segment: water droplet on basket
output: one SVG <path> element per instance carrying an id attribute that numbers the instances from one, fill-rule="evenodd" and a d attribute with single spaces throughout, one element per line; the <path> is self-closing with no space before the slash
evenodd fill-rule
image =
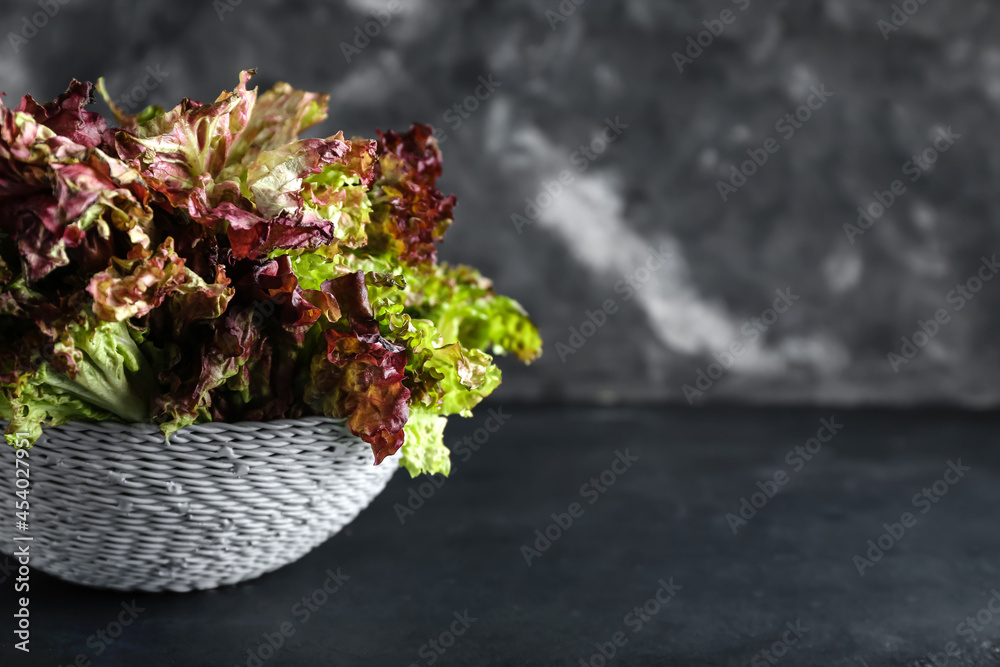
<path id="1" fill-rule="evenodd" d="M 179 502 L 174 504 L 178 514 L 182 516 L 189 514 L 190 504 L 187 502 Z"/>
<path id="2" fill-rule="evenodd" d="M 249 465 L 243 463 L 239 463 L 234 466 L 233 470 L 234 474 L 238 478 L 242 478 L 249 474 L 250 469 Z"/>
<path id="3" fill-rule="evenodd" d="M 107 484 L 121 484 L 125 482 L 126 478 L 125 474 L 113 470 L 107 472 Z"/>
<path id="4" fill-rule="evenodd" d="M 220 521 L 220 528 L 225 531 L 231 530 L 234 525 L 234 521 L 228 517 L 223 517 Z"/>
<path id="5" fill-rule="evenodd" d="M 234 459 L 237 458 L 235 453 L 232 447 L 228 445 L 224 445 L 220 450 L 223 456 L 225 456 L 230 459 Z"/>
<path id="6" fill-rule="evenodd" d="M 169 481 L 166 486 L 168 493 L 176 495 L 180 495 L 183 491 L 182 486 L 178 483 L 174 481 Z"/>
<path id="7" fill-rule="evenodd" d="M 124 498 L 119 500 L 118 509 L 127 514 L 132 512 L 134 509 L 134 503 Z"/>

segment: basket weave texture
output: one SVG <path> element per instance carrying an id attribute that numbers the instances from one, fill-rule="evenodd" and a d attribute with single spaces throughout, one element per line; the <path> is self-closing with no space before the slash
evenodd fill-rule
<path id="1" fill-rule="evenodd" d="M 0 551 L 10 554 L 18 545 L 13 536 L 30 536 L 31 567 L 71 582 L 101 588 L 142 591 L 184 591 L 213 588 L 250 579 L 297 560 L 352 521 L 385 486 L 399 464 L 392 458 L 375 467 L 370 446 L 350 433 L 339 419 L 313 417 L 269 422 L 210 423 L 185 427 L 171 436 L 168 444 L 155 426 L 76 422 L 49 428 L 29 452 L 30 516 L 28 532 L 16 531 L 12 516 L 0 521 Z M 0 503 L 13 508 L 15 449 L 0 442 Z"/>

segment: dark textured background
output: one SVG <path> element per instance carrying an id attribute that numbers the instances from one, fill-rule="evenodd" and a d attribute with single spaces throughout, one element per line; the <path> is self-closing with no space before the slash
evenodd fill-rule
<path id="1" fill-rule="evenodd" d="M 1000 587 L 996 509 L 1000 501 L 1000 415 L 963 412 L 730 408 L 509 408 L 510 420 L 473 457 L 456 457 L 456 472 L 437 489 L 401 474 L 352 525 L 294 565 L 237 586 L 181 595 L 97 591 L 63 583 L 37 572 L 31 573 L 32 652 L 15 653 L 7 619 L 0 623 L 0 660 L 8 667 L 68 667 L 80 653 L 99 667 L 581 667 L 620 630 L 629 641 L 605 667 L 996 667 L 1000 662 L 1000 616 L 986 608 Z M 780 469 L 788 483 L 734 534 L 729 516 Z M 909 510 L 917 521 L 860 577 L 854 556 L 867 557 L 868 545 Z M 592 504 L 579 487 L 615 461 L 617 451 L 639 459 Z M 351 579 L 305 622 L 293 609 L 339 567 Z M 942 477 L 950 460 L 970 468 L 925 514 L 911 501 L 913 495 Z M 528 564 L 524 549 L 575 501 L 586 509 L 563 533 Z M 437 661 L 419 650 L 465 610 L 477 620 Z M 816 434 L 822 419 L 844 428 L 798 471 L 783 458 Z M 662 578 L 683 588 L 637 632 L 625 617 L 655 594 Z M 144 612 L 108 647 L 87 638 L 108 626 L 132 599 Z M 247 657 L 288 621 L 296 633 L 263 665 Z M 10 619 L 16 610 L 8 561 L 0 557 L 0 618 Z M 797 621 L 809 631 L 775 663 L 762 656 Z M 481 421 L 456 420 L 454 437 L 471 436 Z M 950 643 L 961 655 L 950 660 L 942 653 Z"/>
<path id="2" fill-rule="evenodd" d="M 446 160 L 443 189 L 457 193 L 461 205 L 442 257 L 479 266 L 534 314 L 549 345 L 544 360 L 530 370 L 507 363 L 503 400 L 678 401 L 714 352 L 740 341 L 747 351 L 699 400 L 995 405 L 1000 397 L 994 329 L 1000 285 L 990 283 L 896 374 L 885 357 L 940 308 L 952 309 L 946 294 L 1000 247 L 996 198 L 997 105 L 1000 101 L 1000 13 L 986 2 L 930 0 L 886 41 L 876 23 L 892 13 L 888 0 L 767 1 L 715 1 L 589 0 L 553 29 L 545 11 L 558 10 L 558 0 L 488 2 L 409 0 L 367 47 L 347 62 L 340 45 L 389 3 L 376 0 L 327 1 L 247 0 L 223 13 L 210 0 L 159 2 L 69 0 L 17 54 L 7 34 L 39 8 L 33 1 L 0 4 L 0 85 L 10 105 L 24 93 L 51 99 L 71 80 L 105 76 L 116 94 L 140 84 L 149 66 L 167 74 L 145 101 L 173 106 L 183 95 L 208 101 L 235 84 L 238 70 L 256 66 L 262 90 L 278 80 L 332 94 L 331 116 L 323 131 L 365 135 L 423 120 L 440 128 Z M 842 226 L 901 174 L 903 165 L 948 125 L 962 137 L 870 230 L 850 244 Z M 570 163 L 573 150 L 596 137 L 607 117 L 618 117 L 630 127 L 520 234 L 510 220 Z M 715 182 L 771 135 L 781 147 L 748 183 L 723 203 Z M 561 361 L 555 346 L 609 297 L 620 308 L 578 352 Z M 737 19 L 680 74 L 671 55 L 728 7 Z M 787 141 L 775 132 L 775 122 L 806 101 L 811 86 L 823 85 L 834 95 Z M 801 299 L 756 341 L 741 333 L 742 324 L 768 308 L 777 289 L 788 288 Z M 630 300 L 614 286 L 644 262 L 648 246 L 664 246 L 672 256 Z M 502 85 L 458 128 L 443 114 L 491 74 Z"/>

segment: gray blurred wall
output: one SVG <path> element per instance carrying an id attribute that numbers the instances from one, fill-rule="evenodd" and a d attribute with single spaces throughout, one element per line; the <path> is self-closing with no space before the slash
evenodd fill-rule
<path id="1" fill-rule="evenodd" d="M 977 274 L 993 278 L 992 256 L 1000 251 L 996 186 L 1000 170 L 1000 12 L 987 2 L 927 0 L 925 4 L 867 0 L 781 1 L 551 0 L 493 2 L 245 0 L 146 2 L 67 0 L 29 40 L 11 40 L 41 7 L 34 2 L 4 2 L 0 15 L 0 86 L 11 105 L 24 93 L 51 99 L 74 78 L 107 77 L 110 89 L 166 106 L 185 96 L 208 101 L 235 84 L 238 70 L 256 66 L 262 90 L 278 80 L 332 94 L 331 117 L 321 131 L 365 135 L 422 120 L 437 127 L 446 160 L 442 189 L 457 193 L 460 204 L 442 258 L 477 265 L 533 313 L 548 344 L 545 358 L 532 368 L 506 363 L 504 399 L 705 403 L 713 401 L 995 405 L 1000 397 L 996 332 L 1000 279 L 977 284 Z M 858 225 L 859 209 L 877 204 L 876 191 L 887 205 L 879 217 Z M 734 165 L 752 176 L 732 178 Z"/>

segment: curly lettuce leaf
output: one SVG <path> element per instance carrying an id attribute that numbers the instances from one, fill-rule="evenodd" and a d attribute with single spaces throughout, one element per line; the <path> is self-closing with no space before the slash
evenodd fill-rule
<path id="1" fill-rule="evenodd" d="M 101 322 L 70 327 L 74 348 L 82 357 L 76 361 L 75 372 L 68 375 L 54 373 L 49 376 L 48 383 L 128 422 L 149 422 L 150 413 L 149 408 L 150 398 L 155 389 L 155 379 L 147 361 L 141 352 L 126 324 Z"/>
<path id="2" fill-rule="evenodd" d="M 326 165 L 332 165 L 348 151 L 347 143 L 339 140 L 306 139 L 286 145 L 274 150 L 261 152 L 248 169 L 246 179 L 258 212 L 264 217 L 273 217 L 282 213 L 293 214 L 303 208 L 303 180 L 322 171 Z"/>
<path id="3" fill-rule="evenodd" d="M 118 322 L 145 315 L 162 304 L 173 292 L 177 291 L 187 278 L 183 258 L 178 257 L 174 251 L 173 240 L 168 238 L 153 255 L 123 260 L 116 258 L 112 266 L 92 277 L 87 289 L 94 300 L 94 312 L 100 319 L 110 322 Z"/>
<path id="4" fill-rule="evenodd" d="M 29 115 L 38 123 L 50 129 L 57 135 L 65 137 L 79 145 L 88 148 L 95 147 L 102 143 L 107 124 L 99 113 L 86 111 L 84 107 L 94 101 L 94 87 L 92 83 L 79 81 L 74 78 L 66 92 L 60 95 L 52 102 L 38 103 L 29 95 L 25 95 L 21 102 L 15 110 Z"/>
<path id="5" fill-rule="evenodd" d="M 404 384 L 404 372 L 407 359 L 406 348 L 395 344 L 382 336 L 370 305 L 364 275 L 359 272 L 326 281 L 325 286 L 335 297 L 343 317 L 324 330 L 326 349 L 313 360 L 310 379 L 305 391 L 305 400 L 318 412 L 334 417 L 346 417 L 350 431 L 372 445 L 377 464 L 398 451 L 403 444 L 405 436 L 403 429 L 409 415 L 410 390 Z"/>
<path id="6" fill-rule="evenodd" d="M 0 383 L 3 390 L 0 394 L 0 419 L 9 422 L 5 431 L 5 440 L 12 446 L 26 440 L 31 446 L 41 436 L 43 426 L 57 426 L 72 421 L 104 421 L 116 418 L 113 413 L 96 407 L 82 399 L 50 383 L 50 372 L 45 366 L 36 371 L 22 374 L 16 386 L 5 387 Z"/>
<path id="7" fill-rule="evenodd" d="M 21 372 L 15 380 L 5 373 L 0 376 L 0 386 L 9 415 L 8 437 L 17 432 L 29 432 L 29 441 L 34 442 L 40 434 L 42 425 L 58 425 L 73 419 L 116 420 L 127 422 L 147 422 L 150 418 L 150 400 L 156 389 L 155 379 L 148 362 L 140 351 L 127 326 L 121 323 L 92 322 L 87 325 L 71 324 L 68 328 L 68 336 L 55 344 L 52 356 L 65 355 L 72 358 L 72 364 L 66 373 L 56 372 L 48 361 L 42 360 L 34 370 Z"/>
<path id="8" fill-rule="evenodd" d="M 494 364 L 491 356 L 479 350 L 464 348 L 459 342 L 446 346 L 429 350 L 430 354 L 423 362 L 422 370 L 437 379 L 438 384 L 435 390 L 439 395 L 437 405 L 441 415 L 458 414 L 466 417 L 471 416 L 471 409 L 494 391 L 501 381 L 500 369 Z"/>
<path id="9" fill-rule="evenodd" d="M 441 346 L 459 342 L 464 348 L 481 350 L 501 355 L 512 354 L 525 363 L 530 363 L 541 355 L 542 340 L 538 331 L 521 305 L 513 299 L 496 293 L 490 280 L 471 267 L 460 265 L 396 265 L 392 259 L 382 256 L 328 252 L 321 248 L 313 252 L 291 253 L 290 257 L 294 271 L 304 285 L 314 286 L 329 278 L 355 271 L 362 271 L 382 276 L 395 276 L 397 280 L 384 283 L 385 287 L 370 283 L 368 288 L 377 292 L 379 297 L 372 296 L 372 301 L 393 314 L 405 313 L 415 320 L 430 320 L 437 332 Z"/>
<path id="10" fill-rule="evenodd" d="M 222 266 L 216 266 L 215 281 L 211 284 L 185 266 L 185 281 L 174 289 L 169 300 L 169 309 L 173 319 L 175 331 L 180 332 L 185 323 L 201 320 L 217 319 L 224 313 L 235 294 L 235 289 L 230 286 L 230 280 Z"/>
<path id="11" fill-rule="evenodd" d="M 0 230 L 16 240 L 24 275 L 29 282 L 39 281 L 55 270 L 77 262 L 85 269 L 103 269 L 115 251 L 117 229 L 127 236 L 119 242 L 127 248 L 134 244 L 148 246 L 148 234 L 152 213 L 147 202 L 147 191 L 138 173 L 123 162 L 95 147 L 105 124 L 81 109 L 90 96 L 90 88 L 75 81 L 69 91 L 50 104 L 40 105 L 27 95 L 15 111 L 0 105 Z"/>
<path id="12" fill-rule="evenodd" d="M 435 186 L 437 178 L 442 174 L 441 153 L 430 126 L 414 124 L 406 134 L 379 132 L 378 157 L 375 173 L 377 178 L 372 192 L 374 208 L 370 234 L 370 244 L 373 252 L 386 252 L 406 263 L 434 264 L 437 260 L 436 244 L 440 242 L 452 221 L 452 212 L 456 202 L 454 195 L 445 197 Z"/>
<path id="13" fill-rule="evenodd" d="M 538 331 L 521 305 L 511 298 L 496 294 L 491 282 L 471 267 L 442 265 L 430 267 L 414 267 L 404 273 L 406 284 L 405 301 L 407 308 L 417 316 L 432 320 L 446 342 L 461 342 L 464 347 L 491 351 L 495 354 L 513 354 L 526 364 L 540 357 L 542 342 Z"/>
<path id="14" fill-rule="evenodd" d="M 418 407 L 411 410 L 409 419 L 405 427 L 405 443 L 402 449 L 400 465 L 408 470 L 412 478 L 422 474 L 436 474 L 449 475 L 451 470 L 450 452 L 444 443 L 444 430 L 447 423 L 447 418 L 436 414 L 432 411 L 425 408 Z"/>
<path id="15" fill-rule="evenodd" d="M 247 70 L 240 73 L 240 82 L 232 92 L 223 92 L 211 105 L 185 99 L 175 108 L 148 118 L 142 124 L 135 119 L 131 130 L 120 130 L 115 135 L 115 144 L 118 154 L 141 173 L 149 187 L 160 194 L 172 207 L 183 210 L 193 219 L 208 224 L 212 222 L 208 215 L 214 207 L 225 201 L 238 201 L 242 196 L 239 182 L 223 174 L 230 157 L 232 147 L 248 124 L 256 98 L 256 89 L 248 90 L 247 83 L 255 70 Z"/>
<path id="16" fill-rule="evenodd" d="M 368 242 L 367 229 L 373 208 L 367 189 L 366 179 L 372 170 L 373 143 L 367 144 L 361 140 L 352 140 L 346 162 L 326 165 L 319 173 L 308 176 L 303 181 L 303 197 L 305 209 L 321 218 L 334 224 L 334 236 L 338 243 L 347 248 L 360 248 Z"/>
<path id="17" fill-rule="evenodd" d="M 153 333 L 142 345 L 148 357 L 158 359 L 159 378 L 165 387 L 152 400 L 152 415 L 166 437 L 185 426 L 213 420 L 213 407 L 219 417 L 223 415 L 213 404 L 212 392 L 232 381 L 238 385 L 249 385 L 247 365 L 251 360 L 265 358 L 263 334 L 253 323 L 253 312 L 249 309 L 237 310 L 230 307 L 222 317 L 198 323 L 186 329 L 185 336 L 171 337 L 161 340 Z"/>
<path id="18" fill-rule="evenodd" d="M 219 317 L 192 317 L 205 304 L 215 307 L 215 293 L 221 285 L 220 279 L 213 285 L 198 286 L 194 304 L 184 291 L 190 284 L 190 280 L 172 297 L 171 312 L 186 307 L 189 314 L 178 328 L 178 317 L 170 318 L 160 310 L 152 313 L 147 344 L 151 354 L 160 359 L 161 375 L 168 388 L 154 403 L 154 416 L 167 434 L 185 425 L 199 422 L 273 419 L 303 415 L 306 409 L 301 394 L 288 388 L 305 385 L 309 363 L 320 346 L 314 326 L 320 321 L 335 321 L 342 318 L 338 303 L 330 290 L 302 290 L 286 257 L 243 262 L 231 271 L 232 284 L 225 288 L 227 304 Z M 170 336 L 164 330 L 172 318 L 175 329 Z M 197 354 L 191 354 L 191 341 L 198 341 Z"/>
<path id="19" fill-rule="evenodd" d="M 274 150 L 291 143 L 304 131 L 326 119 L 329 95 L 297 90 L 287 83 L 280 82 L 257 98 L 246 126 L 233 145 L 230 152 L 228 169 L 238 172 L 254 162 L 261 152 Z"/>

